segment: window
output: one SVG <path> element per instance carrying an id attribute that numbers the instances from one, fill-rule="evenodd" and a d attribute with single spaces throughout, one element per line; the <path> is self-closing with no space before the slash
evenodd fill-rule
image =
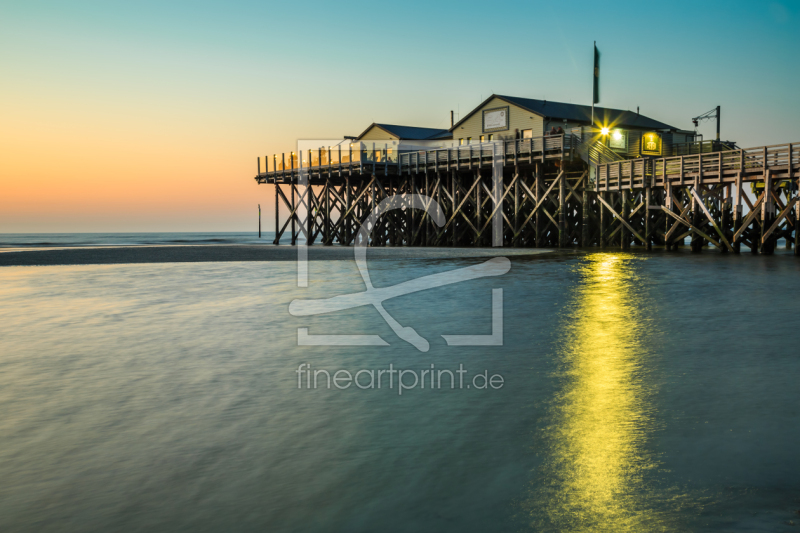
<path id="1" fill-rule="evenodd" d="M 485 135 L 481 135 L 480 138 L 479 137 L 481 143 L 485 142 L 486 138 L 485 140 Z"/>
<path id="2" fill-rule="evenodd" d="M 489 139 L 487 140 L 492 141 L 494 140 L 494 136 L 495 135 L 491 134 L 489 135 Z"/>
<path id="3" fill-rule="evenodd" d="M 467 140 L 467 144 L 471 144 L 472 140 L 472 137 L 468 137 Z"/>
<path id="4" fill-rule="evenodd" d="M 614 129 L 609 136 L 608 143 L 609 147 L 616 150 L 627 150 L 627 132 L 619 129 Z"/>
<path id="5" fill-rule="evenodd" d="M 524 139 L 528 138 L 532 138 L 532 129 L 523 129 L 522 132 L 522 138 Z"/>
<path id="6" fill-rule="evenodd" d="M 462 138 L 459 139 L 459 144 L 462 145 L 464 145 L 464 139 Z"/>

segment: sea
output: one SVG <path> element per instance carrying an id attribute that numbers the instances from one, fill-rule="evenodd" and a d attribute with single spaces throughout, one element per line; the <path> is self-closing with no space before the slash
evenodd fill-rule
<path id="1" fill-rule="evenodd" d="M 0 531 L 5 532 L 427 532 L 693 532 L 796 531 L 800 526 L 800 355 L 798 348 L 800 261 L 782 248 L 774 256 L 588 249 L 509 257 L 509 272 L 410 292 L 394 290 L 387 299 L 330 311 L 325 302 L 311 302 L 312 315 L 291 314 L 290 303 L 365 291 L 365 281 L 355 261 L 310 261 L 306 287 L 298 286 L 298 266 L 292 262 L 171 263 L 0 268 Z M 272 238 L 243 233 L 171 234 L 0 235 L 4 249 L 85 246 L 268 244 Z M 368 261 L 370 283 L 377 289 L 478 265 L 487 257 L 406 258 Z M 427 352 L 410 342 L 410 330 L 427 341 Z"/>
<path id="2" fill-rule="evenodd" d="M 0 250 L 13 248 L 28 249 L 36 249 L 82 247 L 150 246 L 162 246 L 240 244 L 271 244 L 275 237 L 275 232 L 263 232 L 260 238 L 257 232 L 163 232 L 161 233 L 55 233 L 43 234 L 21 233 L 0 233 Z"/>

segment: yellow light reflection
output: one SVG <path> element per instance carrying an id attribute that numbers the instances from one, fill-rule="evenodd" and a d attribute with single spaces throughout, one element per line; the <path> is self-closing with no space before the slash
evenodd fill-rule
<path id="1" fill-rule="evenodd" d="M 654 531 L 652 509 L 648 509 L 648 498 L 642 479 L 645 473 L 655 465 L 644 449 L 645 440 L 652 429 L 648 393 L 643 382 L 643 356 L 648 350 L 642 344 L 641 302 L 635 298 L 635 273 L 625 262 L 635 260 L 607 254 L 592 254 L 583 268 L 583 282 L 577 294 L 577 309 L 568 322 L 565 348 L 563 354 L 565 386 L 556 403 L 549 436 L 549 458 L 543 469 L 545 487 L 532 505 L 540 517 L 537 529 L 563 531 Z"/>

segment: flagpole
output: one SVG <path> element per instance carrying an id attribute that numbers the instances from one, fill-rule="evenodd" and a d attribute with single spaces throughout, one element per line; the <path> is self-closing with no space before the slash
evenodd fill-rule
<path id="1" fill-rule="evenodd" d="M 594 131 L 594 78 L 598 74 L 594 71 L 594 67 L 592 67 L 592 131 Z M 594 61 L 594 54 L 596 54 L 597 46 L 597 40 L 594 43 L 594 50 L 592 50 L 592 61 Z"/>

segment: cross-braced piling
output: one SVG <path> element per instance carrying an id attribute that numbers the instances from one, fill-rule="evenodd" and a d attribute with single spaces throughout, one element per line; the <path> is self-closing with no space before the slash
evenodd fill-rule
<path id="1" fill-rule="evenodd" d="M 384 213 L 368 231 L 367 244 L 371 246 L 408 246 L 613 247 L 626 249 L 632 246 L 676 248 L 689 238 L 693 252 L 711 245 L 724 252 L 740 253 L 742 243 L 754 253 L 771 254 L 780 238 L 797 253 L 800 168 L 800 154 L 793 144 L 734 150 L 720 145 L 716 151 L 670 156 L 608 161 L 593 143 L 570 133 L 561 135 L 473 144 L 451 148 L 390 153 L 381 149 L 359 149 L 356 153 L 319 149 L 299 157 L 273 158 L 273 169 L 258 170 L 257 182 L 275 184 L 276 243 L 305 241 L 308 245 L 353 245 L 359 237 L 359 228 L 382 200 L 399 194 L 402 200 L 412 194 L 426 196 L 426 209 L 401 208 Z M 435 207 L 445 219 L 440 227 L 430 215 Z"/>

